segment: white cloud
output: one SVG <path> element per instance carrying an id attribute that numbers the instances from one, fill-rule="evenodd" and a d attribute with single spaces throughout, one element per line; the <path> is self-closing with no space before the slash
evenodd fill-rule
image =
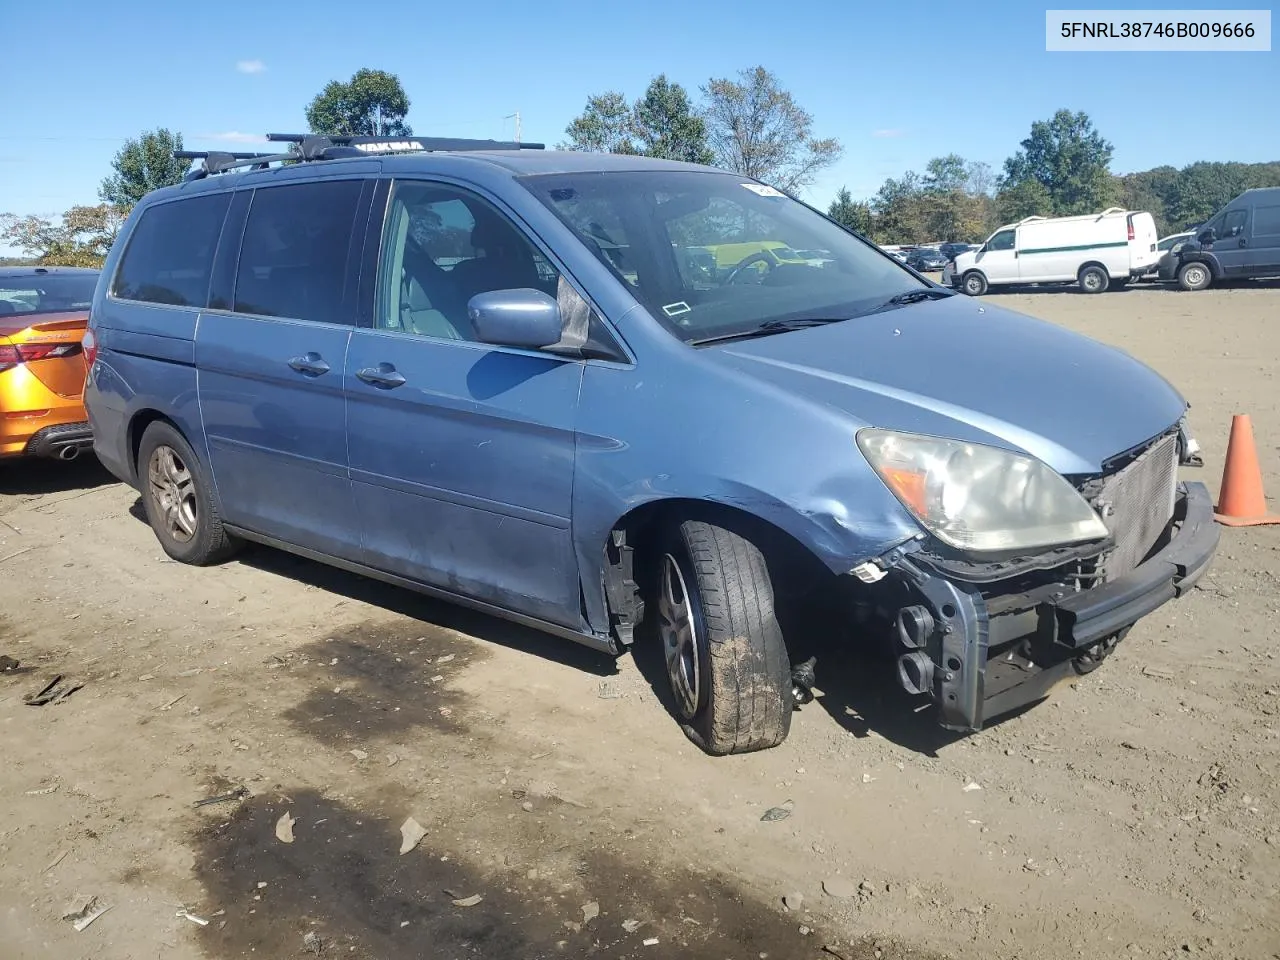
<path id="1" fill-rule="evenodd" d="M 264 136 L 257 134 L 245 133 L 237 131 L 226 131 L 228 132 L 198 134 L 192 139 L 244 144 L 263 143 L 267 142 Z"/>
<path id="2" fill-rule="evenodd" d="M 904 135 L 905 130 L 898 128 L 884 128 L 875 130 L 870 134 L 875 138 L 897 138 Z"/>
<path id="3" fill-rule="evenodd" d="M 264 62 L 258 59 L 236 61 L 235 69 L 239 72 L 246 74 L 256 74 L 265 72 L 267 68 Z"/>

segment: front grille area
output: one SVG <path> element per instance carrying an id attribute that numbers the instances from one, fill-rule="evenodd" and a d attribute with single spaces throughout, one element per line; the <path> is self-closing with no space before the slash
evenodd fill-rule
<path id="1" fill-rule="evenodd" d="M 1173 433 L 1160 439 L 1121 470 L 1102 479 L 1099 492 L 1093 502 L 1115 539 L 1115 547 L 1102 557 L 1103 580 L 1111 581 L 1132 571 L 1146 558 L 1165 532 L 1173 516 L 1176 501 L 1178 454 L 1178 435 Z"/>

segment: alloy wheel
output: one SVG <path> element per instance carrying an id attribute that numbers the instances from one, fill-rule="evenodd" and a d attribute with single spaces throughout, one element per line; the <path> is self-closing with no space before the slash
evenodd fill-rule
<path id="1" fill-rule="evenodd" d="M 702 694 L 701 656 L 704 640 L 701 636 L 692 609 L 692 602 L 683 573 L 674 557 L 668 553 L 663 559 L 658 610 L 658 632 L 664 651 L 670 684 L 682 718 L 690 721 L 698 711 Z"/>
<path id="2" fill-rule="evenodd" d="M 194 477 L 179 453 L 170 446 L 161 444 L 153 450 L 148 463 L 148 478 L 150 494 L 167 533 L 176 542 L 187 543 L 195 536 L 198 522 Z"/>

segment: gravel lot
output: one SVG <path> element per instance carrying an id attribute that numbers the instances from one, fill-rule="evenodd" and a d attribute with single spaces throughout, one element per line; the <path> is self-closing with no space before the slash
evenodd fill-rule
<path id="1" fill-rule="evenodd" d="M 164 562 L 134 494 L 86 462 L 0 466 L 0 653 L 22 661 L 20 672 L 0 674 L 0 954 L 2 958 L 213 958 L 318 956 L 402 960 L 421 957 L 877 958 L 1280 957 L 1280 667 L 1274 638 L 1280 607 L 1280 527 L 1226 530 L 1217 563 L 1192 595 L 1142 622 L 1101 670 L 1057 689 L 1049 700 L 970 739 L 949 739 L 862 672 L 851 654 L 821 667 L 822 698 L 801 710 L 783 747 L 747 757 L 708 759 L 684 739 L 655 693 L 661 669 L 645 655 L 613 662 L 580 648 L 262 548 L 214 570 Z M 1188 396 L 1207 466 L 1198 472 L 1216 493 L 1231 414 L 1251 413 L 1270 493 L 1280 496 L 1280 284 L 1186 294 L 1149 287 L 1093 296 L 1033 291 L 986 298 L 1116 344 L 1155 366 Z M 85 686 L 60 703 L 31 708 L 22 699 L 59 673 Z M 62 916 L 92 896 L 111 909 L 80 933 Z M 427 831 L 417 848 L 400 856 L 401 824 L 411 816 Z M 240 788 L 248 795 L 196 808 L 193 802 Z M 791 801 L 789 818 L 762 823 L 764 810 Z M 294 817 L 292 844 L 275 837 L 283 814 Z"/>

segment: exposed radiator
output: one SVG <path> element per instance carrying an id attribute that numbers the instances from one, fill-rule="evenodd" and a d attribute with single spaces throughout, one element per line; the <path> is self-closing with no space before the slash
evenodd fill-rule
<path id="1" fill-rule="evenodd" d="M 1115 540 L 1115 547 L 1101 559 L 1105 580 L 1110 581 L 1129 573 L 1145 559 L 1163 535 L 1172 519 L 1176 501 L 1178 454 L 1178 437 L 1176 433 L 1161 439 L 1121 470 L 1103 479 L 1094 503 Z"/>

